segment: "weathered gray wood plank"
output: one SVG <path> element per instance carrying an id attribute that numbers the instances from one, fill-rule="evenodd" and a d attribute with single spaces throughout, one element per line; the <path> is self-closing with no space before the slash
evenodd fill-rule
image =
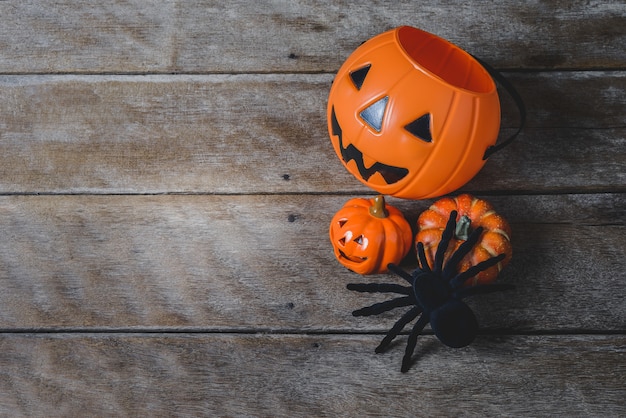
<path id="1" fill-rule="evenodd" d="M 111 2 L 0 0 L 0 416 L 599 416 L 626 416 L 626 312 L 624 284 L 626 280 L 626 3 L 612 0 L 468 3 L 459 0 L 411 1 L 240 1 L 115 1 Z M 328 141 L 325 113 L 327 96 L 335 70 L 363 40 L 402 23 L 420 27 L 450 40 L 501 69 L 521 92 L 529 111 L 528 127 L 513 146 L 492 157 L 482 172 L 463 189 L 485 194 L 513 225 L 514 258 L 500 278 L 517 289 L 469 300 L 483 328 L 473 345 L 459 350 L 444 348 L 428 330 L 418 341 L 414 366 L 408 375 L 398 372 L 407 336 L 402 334 L 382 356 L 372 351 L 402 312 L 396 310 L 376 317 L 353 318 L 350 311 L 393 296 L 357 294 L 344 289 L 349 282 L 402 280 L 386 275 L 363 277 L 347 271 L 335 261 L 326 235 L 331 215 L 355 194 L 372 194 L 341 167 Z M 394 200 L 412 222 L 431 203 Z M 510 100 L 503 98 L 504 134 L 515 128 L 517 113 Z M 402 265 L 414 268 L 413 254 Z"/>
<path id="2" fill-rule="evenodd" d="M 386 331 L 400 315 L 399 310 L 378 317 L 352 318 L 351 310 L 387 299 L 390 295 L 363 295 L 345 290 L 347 282 L 403 280 L 384 275 L 365 278 L 345 269 L 335 260 L 327 234 L 330 218 L 348 200 L 346 196 L 13 196 L 0 198 L 0 289 L 0 329 L 97 329 L 260 330 L 340 331 L 345 330 Z M 518 331 L 613 331 L 626 329 L 626 309 L 623 283 L 626 278 L 625 194 L 597 195 L 523 196 L 490 198 L 513 226 L 514 257 L 500 279 L 518 286 L 515 291 L 473 298 L 471 302 L 484 328 Z M 400 201 L 396 202 L 412 222 L 431 203 Z M 406 260 L 406 269 L 415 267 L 413 255 Z"/>
<path id="3" fill-rule="evenodd" d="M 622 192 L 626 190 L 626 128 L 590 129 L 566 129 L 528 129 L 508 147 L 491 157 L 484 167 L 462 190 L 478 193 L 482 192 L 507 194 L 514 193 L 569 193 Z"/>
<path id="4" fill-rule="evenodd" d="M 248 72 L 335 72 L 346 57 L 362 42 L 377 34 L 397 26 L 408 24 L 433 32 L 500 67 L 513 68 L 625 68 L 623 46 L 626 41 L 626 7 L 619 1 L 576 1 L 469 3 L 457 0 L 434 1 L 428 3 L 408 1 L 394 2 L 393 7 L 383 1 L 361 1 L 349 0 L 314 2 L 274 0 L 256 2 L 254 8 L 246 1 L 229 2 L 181 1 L 151 2 L 142 1 L 94 3 L 86 1 L 61 1 L 45 4 L 32 0 L 0 2 L 0 73 L 50 73 L 87 72 L 91 73 Z"/>
<path id="5" fill-rule="evenodd" d="M 622 336 L 526 336 L 480 337 L 469 347 L 457 350 L 446 348 L 430 335 L 419 339 L 414 366 L 406 375 L 399 372 L 405 336 L 385 354 L 377 355 L 372 352 L 380 335 L 240 335 L 210 334 L 179 335 L 43 334 L 3 335 L 0 340 L 0 413 L 9 416 L 186 416 L 387 416 L 573 416 L 625 416 L 626 337 Z"/>
<path id="6" fill-rule="evenodd" d="M 342 167 L 332 148 L 327 132 L 325 111 L 332 75 L 215 75 L 211 76 L 0 76 L 0 193 L 154 193 L 177 192 L 212 193 L 361 193 L 369 191 Z M 510 74 L 510 79 L 518 85 L 529 110 L 528 127 L 515 144 L 492 157 L 481 174 L 465 189 L 484 192 L 504 192 L 623 191 L 625 183 L 626 72 L 567 72 L 538 74 Z M 503 136 L 516 126 L 518 113 L 503 94 Z"/>

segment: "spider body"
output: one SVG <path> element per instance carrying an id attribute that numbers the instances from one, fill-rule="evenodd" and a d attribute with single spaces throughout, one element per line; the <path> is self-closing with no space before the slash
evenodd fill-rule
<path id="1" fill-rule="evenodd" d="M 459 261 L 474 247 L 482 232 L 482 228 L 477 228 L 450 258 L 444 267 L 443 262 L 444 255 L 456 226 L 457 211 L 452 211 L 437 249 L 433 268 L 429 266 L 421 242 L 416 245 L 420 266 L 411 275 L 393 264 L 389 264 L 389 270 L 406 280 L 410 286 L 387 283 L 352 283 L 347 285 L 349 290 L 372 293 L 396 293 L 402 296 L 354 311 L 353 316 L 365 316 L 376 315 L 400 307 L 412 306 L 409 310 L 396 322 L 383 339 L 375 351 L 380 354 L 403 329 L 410 322 L 418 318 L 409 335 L 401 371 L 408 372 L 418 336 L 429 322 L 433 332 L 442 343 L 453 348 L 465 347 L 473 341 L 478 331 L 478 322 L 471 309 L 461 300 L 465 297 L 482 293 L 488 293 L 511 288 L 511 286 L 498 284 L 478 285 L 471 287 L 464 287 L 464 282 L 482 271 L 500 262 L 506 255 L 500 254 L 480 263 L 461 273 L 456 272 Z"/>

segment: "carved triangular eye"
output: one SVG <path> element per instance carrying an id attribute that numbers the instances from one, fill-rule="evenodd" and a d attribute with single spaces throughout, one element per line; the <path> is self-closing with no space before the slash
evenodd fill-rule
<path id="1" fill-rule="evenodd" d="M 367 64 L 366 66 L 360 68 L 349 73 L 351 79 L 357 90 L 360 90 L 366 77 L 369 70 L 370 70 L 371 64 Z"/>
<path id="2" fill-rule="evenodd" d="M 368 107 L 361 111 L 359 115 L 369 126 L 377 132 L 380 132 L 382 128 L 382 124 L 384 115 L 388 101 L 388 96 L 386 96 L 381 99 L 375 102 Z"/>
<path id="3" fill-rule="evenodd" d="M 427 113 L 410 123 L 405 126 L 405 129 L 412 134 L 423 141 L 428 142 L 432 142 L 432 138 L 430 126 L 431 124 L 431 117 L 430 113 Z"/>

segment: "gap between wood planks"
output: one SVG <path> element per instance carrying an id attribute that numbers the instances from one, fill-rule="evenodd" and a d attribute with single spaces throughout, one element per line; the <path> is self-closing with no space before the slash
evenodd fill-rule
<path id="1" fill-rule="evenodd" d="M 0 192 L 0 197 L 41 197 L 86 196 L 102 197 L 109 196 L 142 197 L 156 196 L 196 196 L 200 197 L 207 196 L 222 197 L 253 196 L 267 197 L 276 196 L 314 196 L 343 197 L 350 198 L 360 196 L 365 197 L 379 195 L 376 191 L 334 192 L 303 192 L 299 191 L 291 192 L 257 192 L 253 193 L 243 192 L 234 192 L 230 193 L 220 192 L 135 192 L 110 192 L 106 191 L 98 192 Z M 577 195 L 610 194 L 621 194 L 626 193 L 626 184 L 622 188 L 613 185 L 604 187 L 576 188 L 569 189 L 559 188 L 552 190 L 513 190 L 509 191 L 493 190 L 459 190 L 449 195 L 455 195 L 466 193 L 478 196 L 493 197 L 522 196 L 554 196 Z M 603 226 L 612 224 L 597 224 Z M 426 199 L 429 201 L 434 199 Z"/>
<path id="2" fill-rule="evenodd" d="M 205 335 L 217 334 L 232 335 L 309 335 L 314 336 L 329 335 L 375 335 L 384 336 L 387 332 L 359 330 L 317 330 L 287 329 L 281 330 L 268 328 L 248 329 L 207 329 L 199 327 L 143 328 L 75 328 L 71 327 L 61 328 L 32 328 L 0 329 L 0 335 L 9 334 L 28 334 L 47 335 L 70 334 L 98 334 L 121 335 L 132 335 L 137 336 L 143 334 L 151 335 L 155 334 L 174 335 L 200 334 Z M 571 329 L 540 330 L 528 331 L 518 331 L 512 332 L 507 329 L 483 329 L 479 330 L 478 336 L 572 336 L 617 335 L 626 335 L 626 329 L 610 330 L 600 330 L 578 329 Z M 434 335 L 432 331 L 426 328 L 421 335 Z M 410 331 L 404 330 L 398 335 L 408 335 Z"/>
<path id="3" fill-rule="evenodd" d="M 282 71 L 278 70 L 256 71 L 238 71 L 234 70 L 224 71 L 117 71 L 111 71 L 107 72 L 97 71 L 36 71 L 12 72 L 10 71 L 0 72 L 0 76 L 92 76 L 96 77 L 101 76 L 201 76 L 224 75 L 267 75 L 271 74 L 282 75 L 307 75 L 326 74 L 333 75 L 337 73 L 338 68 L 335 70 L 322 70 Z M 575 72 L 615 72 L 626 71 L 626 67 L 592 66 L 588 67 L 566 67 L 552 68 L 548 67 L 536 68 L 510 67 L 493 67 L 498 71 L 504 73 L 523 73 L 527 74 L 540 73 Z"/>

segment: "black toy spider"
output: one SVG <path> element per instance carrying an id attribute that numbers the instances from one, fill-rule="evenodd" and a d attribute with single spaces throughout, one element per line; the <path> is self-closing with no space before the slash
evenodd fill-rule
<path id="1" fill-rule="evenodd" d="M 411 286 L 386 283 L 353 283 L 346 285 L 349 290 L 372 293 L 397 293 L 405 296 L 399 297 L 354 311 L 353 316 L 367 316 L 380 314 L 398 307 L 413 306 L 395 323 L 374 351 L 381 354 L 406 325 L 421 314 L 410 333 L 402 363 L 401 372 L 408 372 L 418 336 L 428 323 L 439 340 L 447 346 L 455 348 L 465 347 L 473 341 L 478 331 L 477 320 L 471 309 L 460 299 L 472 295 L 510 289 L 510 285 L 493 284 L 462 287 L 465 281 L 502 260 L 506 255 L 500 254 L 480 263 L 461 273 L 457 273 L 457 265 L 478 241 L 483 229 L 479 227 L 475 229 L 465 242 L 450 257 L 447 263 L 443 267 L 443 258 L 456 226 L 457 211 L 452 211 L 436 251 L 433 269 L 427 263 L 423 243 L 417 243 L 417 253 L 421 267 L 410 274 L 392 264 L 388 265 L 391 271 L 409 282 Z"/>

